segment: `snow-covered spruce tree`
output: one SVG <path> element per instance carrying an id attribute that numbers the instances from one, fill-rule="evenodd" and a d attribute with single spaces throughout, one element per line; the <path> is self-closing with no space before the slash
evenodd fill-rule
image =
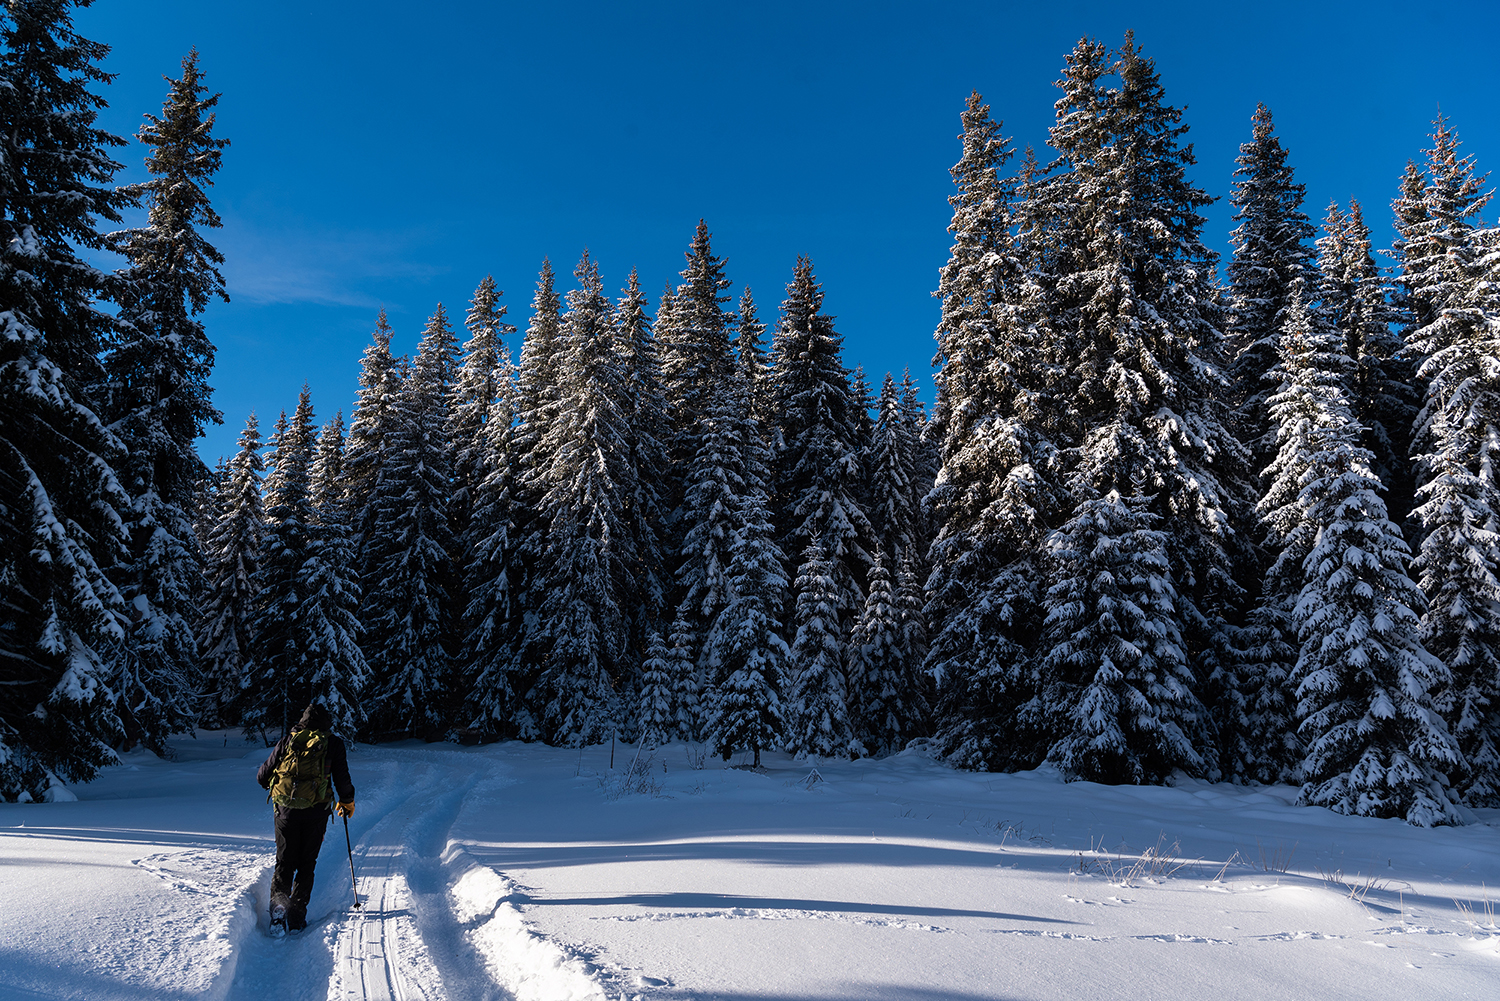
<path id="1" fill-rule="evenodd" d="M 1296 183 L 1284 148 L 1275 133 L 1270 108 L 1259 103 L 1252 118 L 1252 140 L 1240 146 L 1232 198 L 1237 226 L 1231 235 L 1233 255 L 1227 269 L 1229 281 L 1227 331 L 1234 360 L 1230 368 L 1239 434 L 1251 449 L 1254 469 L 1264 468 L 1275 453 L 1275 428 L 1267 417 L 1266 400 L 1276 387 L 1271 372 L 1278 362 L 1278 340 L 1294 282 L 1303 281 L 1311 287 L 1314 277 L 1313 226 L 1302 209 L 1306 186 Z"/>
<path id="2" fill-rule="evenodd" d="M 1195 694 L 1178 621 L 1179 612 L 1167 555 L 1167 533 L 1154 527 L 1158 518 L 1147 510 L 1148 498 L 1129 503 L 1113 490 L 1103 497 L 1082 502 L 1066 526 L 1049 537 L 1048 612 L 1043 643 L 1044 706 L 1058 721 L 1059 738 L 1047 753 L 1068 778 L 1112 783 L 1163 783 L 1177 770 L 1200 774 L 1206 766 L 1192 739 L 1204 712 Z"/>
<path id="3" fill-rule="evenodd" d="M 642 664 L 636 726 L 643 746 L 652 747 L 671 739 L 676 730 L 672 712 L 671 653 L 659 630 L 651 629 L 646 655 Z"/>
<path id="4" fill-rule="evenodd" d="M 198 643 L 202 689 L 201 721 L 209 727 L 225 727 L 239 724 L 237 705 L 252 657 L 255 622 L 256 588 L 265 523 L 261 484 L 264 466 L 260 452 L 262 443 L 257 416 L 252 412 L 238 440 L 239 450 L 228 465 L 227 475 L 218 493 L 219 515 L 204 546 L 206 564 L 207 596 Z"/>
<path id="5" fill-rule="evenodd" d="M 1414 567 L 1429 601 L 1421 634 L 1425 645 L 1452 672 L 1451 686 L 1438 694 L 1440 707 L 1468 763 L 1468 773 L 1454 776 L 1465 800 L 1476 806 L 1500 806 L 1500 489 L 1496 469 L 1500 453 L 1500 288 L 1488 273 L 1495 266 L 1482 232 L 1467 227 L 1466 212 L 1443 234 L 1432 234 L 1445 248 L 1426 263 L 1425 276 L 1434 312 L 1432 322 L 1414 331 L 1412 347 L 1424 357 L 1419 373 L 1426 385 L 1418 506 L 1414 513 L 1425 534 Z M 1457 141 L 1441 124 L 1435 144 L 1433 193 L 1466 189 L 1472 177 L 1472 159 L 1457 157 Z M 1435 219 L 1454 214 L 1437 199 L 1431 213 Z"/>
<path id="6" fill-rule="evenodd" d="M 867 512 L 875 532 L 878 548 L 889 554 L 899 554 L 915 547 L 920 539 L 920 511 L 913 484 L 915 447 L 910 437 L 910 427 L 892 376 L 887 372 L 882 388 L 874 430 L 866 466 L 869 476 L 869 506 Z"/>
<path id="7" fill-rule="evenodd" d="M 118 276 L 120 334 L 104 355 L 104 384 L 99 391 L 105 419 L 127 453 L 117 469 L 132 502 L 124 518 L 129 550 L 110 572 L 129 608 L 125 640 L 112 654 L 127 734 L 161 754 L 166 736 L 193 727 L 200 683 L 195 631 L 199 593 L 203 585 L 203 559 L 191 526 L 195 485 L 207 472 L 193 445 L 207 422 L 221 423 L 208 382 L 215 354 L 199 316 L 213 298 L 229 301 L 219 269 L 224 257 L 200 232 L 222 225 L 206 195 L 228 140 L 213 137 L 218 94 L 206 96 L 195 48 L 182 61 L 182 77 L 172 80 L 161 118 L 150 115 L 137 136 L 151 151 L 145 162 L 152 179 L 124 190 L 147 203 L 148 225 L 111 234 L 109 244 L 130 263 Z"/>
<path id="8" fill-rule="evenodd" d="M 1448 670 L 1423 645 L 1419 635 L 1423 596 L 1405 572 L 1407 548 L 1397 527 L 1388 520 L 1378 480 L 1370 470 L 1370 453 L 1359 445 L 1361 432 L 1342 393 L 1323 393 L 1300 500 L 1314 543 L 1304 563 L 1305 582 L 1294 611 L 1300 648 L 1293 681 L 1297 686 L 1299 734 L 1306 747 L 1300 802 L 1352 815 L 1404 818 L 1418 827 L 1461 822 L 1445 774 L 1463 768 L 1461 752 L 1434 705 L 1432 695 L 1448 684 Z"/>
<path id="9" fill-rule="evenodd" d="M 365 653 L 372 677 L 365 705 L 373 731 L 437 734 L 450 727 L 450 653 L 454 576 L 452 564 L 453 542 L 448 514 L 452 450 L 448 435 L 448 402 L 456 360 L 457 342 L 441 303 L 425 327 L 408 374 L 396 397 L 368 515 L 371 535 L 363 540 L 367 581 L 378 582 L 364 603 Z"/>
<path id="10" fill-rule="evenodd" d="M 675 291 L 664 293 L 655 327 L 660 382 L 668 423 L 661 438 L 670 464 L 664 476 L 659 498 L 667 517 L 662 541 L 673 576 L 668 602 L 674 606 L 682 600 L 681 584 L 676 582 L 688 521 L 680 515 L 690 483 L 690 468 L 700 451 L 708 417 L 716 401 L 715 390 L 735 369 L 736 361 L 729 341 L 734 315 L 724 308 L 731 300 L 726 293 L 731 284 L 724 274 L 724 261 L 713 254 L 707 224 L 700 219 Z"/>
<path id="11" fill-rule="evenodd" d="M 461 679 L 471 726 L 490 733 L 507 731 L 515 701 L 511 683 L 513 586 L 510 566 L 514 488 L 512 436 L 514 432 L 515 369 L 501 336 L 515 332 L 502 318 L 504 313 L 489 277 L 476 292 L 469 319 L 471 343 L 455 384 L 455 401 L 450 421 L 466 424 L 468 433 L 454 439 L 463 442 L 455 465 L 464 465 L 471 483 L 464 534 L 457 537 L 463 584 L 462 637 L 456 674 Z M 468 386 L 468 402 L 460 402 L 460 388 Z M 466 406 L 472 410 L 460 422 L 458 416 Z M 481 371 L 486 359 L 492 367 L 488 375 Z M 477 407 L 479 399 L 487 400 L 482 414 Z"/>
<path id="12" fill-rule="evenodd" d="M 867 752 L 854 736 L 847 702 L 844 627 L 841 621 L 835 562 L 817 537 L 806 547 L 796 581 L 796 635 L 789 654 L 787 700 L 783 710 L 786 721 L 786 748 L 799 758 L 809 756 L 854 758 Z"/>
<path id="13" fill-rule="evenodd" d="M 1319 279 L 1316 289 L 1322 311 L 1344 337 L 1344 350 L 1354 366 L 1347 382 L 1355 418 L 1365 428 L 1364 443 L 1374 457 L 1373 471 L 1380 477 L 1392 521 L 1404 525 L 1413 504 L 1414 480 L 1410 452 L 1412 426 L 1418 407 L 1413 366 L 1391 326 L 1401 321 L 1401 313 L 1390 305 L 1386 281 L 1372 254 L 1369 230 L 1358 202 L 1352 200 L 1347 213 L 1331 203 L 1324 225 L 1325 234 L 1319 241 Z"/>
<path id="14" fill-rule="evenodd" d="M 358 641 L 363 628 L 359 620 L 361 590 L 353 571 L 354 552 L 349 527 L 343 475 L 346 442 L 341 411 L 321 429 L 309 473 L 313 520 L 309 534 L 309 556 L 301 569 L 299 590 L 303 596 L 296 627 L 303 638 L 299 643 L 309 701 L 317 700 L 329 710 L 335 731 L 349 738 L 363 731 L 365 722 L 362 699 L 369 671 Z"/>
<path id="15" fill-rule="evenodd" d="M 700 220 L 686 257 L 687 265 L 681 273 L 682 282 L 672 297 L 670 310 L 659 313 L 656 332 L 660 365 L 660 376 L 673 427 L 672 455 L 683 468 L 697 453 L 699 444 L 696 426 L 711 408 L 713 389 L 736 367 L 729 336 L 734 315 L 723 308 L 731 299 L 724 294 L 731 284 L 724 274 L 724 262 L 712 253 L 711 236 L 704 221 Z"/>
<path id="16" fill-rule="evenodd" d="M 466 540 L 480 482 L 484 478 L 487 452 L 485 427 L 495 403 L 507 389 L 510 377 L 505 337 L 515 333 L 515 327 L 503 320 L 508 308 L 499 302 L 504 293 L 497 288 L 492 276 L 485 276 L 473 295 L 465 323 L 470 337 L 463 346 L 460 360 L 454 375 L 449 404 L 449 440 L 452 446 L 452 490 L 449 502 L 449 516 L 454 540 Z"/>
<path id="17" fill-rule="evenodd" d="M 1297 781 L 1304 750 L 1296 734 L 1296 700 L 1291 678 L 1299 651 L 1294 609 L 1305 582 L 1304 563 L 1316 541 L 1316 528 L 1307 519 L 1301 500 L 1303 484 L 1318 446 L 1319 422 L 1334 400 L 1345 399 L 1353 373 L 1341 334 L 1326 322 L 1326 315 L 1303 301 L 1305 282 L 1298 280 L 1282 317 L 1282 328 L 1277 338 L 1279 362 L 1272 372 L 1281 381 L 1278 391 L 1267 400 L 1278 446 L 1277 455 L 1262 474 L 1267 485 L 1258 505 L 1266 549 L 1271 559 L 1261 591 L 1247 618 L 1243 639 L 1245 658 L 1246 741 L 1253 754 L 1245 766 L 1248 778 L 1267 783 Z"/>
<path id="18" fill-rule="evenodd" d="M 1446 342 L 1442 314 L 1450 305 L 1463 304 L 1471 295 L 1474 284 L 1474 234 L 1479 215 L 1493 195 L 1484 188 L 1487 175 L 1476 175 L 1472 156 L 1460 156 L 1461 141 L 1444 116 L 1435 121 L 1431 148 L 1425 151 L 1427 160 L 1425 177 L 1409 164 L 1401 196 L 1395 201 L 1397 240 L 1398 281 L 1405 295 L 1398 301 L 1408 312 L 1407 344 L 1424 343 L 1418 352 L 1430 356 Z M 1416 448 L 1425 449 L 1424 433 L 1434 414 L 1430 395 L 1417 421 Z"/>
<path id="19" fill-rule="evenodd" d="M 898 569 L 896 598 L 900 646 L 905 652 L 909 666 L 909 681 L 916 698 L 920 698 L 923 708 L 917 719 L 917 735 L 925 736 L 931 732 L 931 708 L 934 692 L 931 676 L 923 670 L 929 650 L 929 630 L 925 608 L 927 599 L 919 571 L 916 550 L 909 550 L 901 555 Z"/>
<path id="20" fill-rule="evenodd" d="M 671 720 L 674 734 L 685 742 L 699 739 L 704 729 L 704 698 L 712 696 L 712 692 L 704 693 L 696 655 L 697 639 L 687 615 L 680 609 L 671 627 L 668 671 L 672 696 Z"/>
<path id="21" fill-rule="evenodd" d="M 390 345 L 393 332 L 382 308 L 378 314 L 371 344 L 363 353 L 355 408 L 349 427 L 344 465 L 345 493 L 353 529 L 352 539 L 361 576 L 368 580 L 375 569 L 367 543 L 373 541 L 373 520 L 375 511 L 371 504 L 387 449 L 387 439 L 394 427 L 396 400 L 404 378 L 405 359 L 391 356 Z"/>
<path id="22" fill-rule="evenodd" d="M 288 730 L 308 701 L 299 629 L 303 593 L 302 568 L 311 556 L 314 513 L 311 496 L 310 468 L 315 446 L 315 428 L 309 388 L 304 385 L 291 421 L 282 410 L 271 436 L 264 502 L 266 519 L 258 569 L 252 582 L 255 608 L 252 654 L 236 713 L 247 731 Z"/>
<path id="23" fill-rule="evenodd" d="M 751 289 L 747 286 L 741 293 L 734 343 L 737 364 L 748 393 L 750 414 L 760 423 L 763 435 L 770 417 L 772 405 L 769 360 L 763 338 L 767 326 L 759 318 Z"/>
<path id="24" fill-rule="evenodd" d="M 551 465 L 557 439 L 547 433 L 559 416 L 561 392 L 561 357 L 565 346 L 561 328 L 561 302 L 550 261 L 544 259 L 531 305 L 531 318 L 521 347 L 515 395 L 515 422 L 511 446 L 512 480 L 510 551 L 507 558 L 512 614 L 513 657 L 510 682 L 518 700 L 513 721 L 518 736 L 529 741 L 541 736 L 538 723 L 523 696 L 533 684 L 547 650 L 547 637 L 535 612 L 545 595 L 538 581 L 541 560 L 548 543 L 548 524 L 539 511 L 547 488 L 546 471 Z"/>
<path id="25" fill-rule="evenodd" d="M 938 530 L 927 557 L 933 570 L 927 582 L 932 640 L 925 667 L 937 687 L 936 734 L 948 759 L 964 768 L 1027 768 L 1039 763 L 1047 747 L 1020 711 L 1036 696 L 1031 648 L 1037 633 L 1041 543 L 1059 505 L 1052 479 L 1057 462 L 1041 339 L 1048 310 L 1035 285 L 1022 281 L 1030 249 L 1017 247 L 1011 236 L 1013 181 L 1000 174 L 1012 152 L 977 91 L 962 114 L 963 155 L 951 171 L 957 191 L 951 196 L 953 246 L 940 275 L 941 320 L 937 329 L 937 400 L 930 430 L 941 464 L 923 505 Z M 1047 221 L 1037 218 L 1033 231 L 1047 231 Z"/>
<path id="26" fill-rule="evenodd" d="M 713 681 L 708 698 L 706 727 L 712 747 L 726 761 L 739 749 L 753 753 L 752 767 L 761 767 L 761 750 L 779 747 L 787 730 L 783 696 L 787 689 L 791 655 L 781 631 L 777 610 L 784 606 L 786 583 L 782 554 L 776 545 L 766 489 L 766 456 L 757 446 L 748 454 L 746 490 L 738 497 L 738 537 L 728 572 L 733 597 L 714 621 L 705 645 L 705 663 Z M 751 440 L 760 438 L 752 416 L 747 422 Z"/>
<path id="27" fill-rule="evenodd" d="M 116 221 L 127 197 L 109 183 L 118 167 L 107 151 L 123 142 L 95 125 L 105 101 L 92 89 L 110 78 L 99 66 L 108 49 L 75 33 L 69 0 L 16 0 L 0 8 L 0 663 L 0 796 L 9 801 L 44 798 L 57 779 L 87 781 L 111 756 L 121 728 L 102 655 L 122 637 L 122 601 L 104 572 L 122 552 L 121 518 L 129 503 L 110 466 L 119 448 L 101 424 L 85 389 L 99 381 L 98 353 L 113 321 L 95 305 L 112 284 L 109 277 L 79 257 L 79 249 L 101 250 L 100 220 Z"/>
<path id="28" fill-rule="evenodd" d="M 925 565 L 925 556 L 933 540 L 934 528 L 925 504 L 926 499 L 935 484 L 941 464 L 941 459 L 931 424 L 920 399 L 917 381 L 907 367 L 904 371 L 901 384 L 900 413 L 906 440 L 911 450 L 909 464 L 911 470 L 913 515 L 916 544 L 913 548 L 920 565 Z"/>
<path id="29" fill-rule="evenodd" d="M 616 303 L 615 323 L 625 369 L 626 429 L 632 490 L 621 519 L 628 537 L 625 549 L 631 556 L 627 571 L 628 593 L 624 596 L 628 613 L 626 645 L 632 660 L 639 660 L 649 647 L 651 632 L 658 630 L 669 585 L 660 535 L 664 517 L 663 480 L 671 464 L 664 441 L 670 425 L 662 393 L 657 348 L 637 271 L 632 269 L 622 298 Z"/>
<path id="30" fill-rule="evenodd" d="M 740 499 L 750 487 L 747 477 L 748 451 L 760 449 L 760 442 L 749 440 L 755 433 L 753 420 L 747 417 L 747 397 L 738 372 L 731 370 L 713 390 L 707 412 L 697 424 L 698 451 L 687 470 L 681 517 L 685 527 L 678 579 L 682 598 L 678 613 L 686 617 L 694 635 L 706 637 L 709 628 L 733 596 L 729 570 L 739 538 Z"/>
<path id="31" fill-rule="evenodd" d="M 863 601 L 862 583 L 871 559 L 866 548 L 873 536 L 872 525 L 856 499 L 863 486 L 861 421 L 863 416 L 841 359 L 842 337 L 834 331 L 833 318 L 821 312 L 823 294 L 807 258 L 799 256 L 773 340 L 774 399 L 783 443 L 775 456 L 772 477 L 778 508 L 776 522 L 784 553 L 801 551 L 816 538 L 827 555 L 833 590 L 834 623 L 853 618 Z"/>
<path id="32" fill-rule="evenodd" d="M 538 450 L 549 458 L 548 464 L 535 470 L 531 487 L 540 496 L 538 516 L 546 528 L 545 543 L 535 570 L 535 640 L 544 652 L 536 681 L 524 696 L 546 742 L 573 747 L 598 741 L 619 721 L 615 685 L 630 682 L 637 667 L 624 647 L 633 562 L 621 517 L 633 492 L 628 420 L 630 409 L 627 373 L 610 302 L 605 298 L 596 265 L 586 252 L 574 272 L 580 287 L 568 293 L 568 310 L 562 321 L 557 415 L 543 431 Z"/>
<path id="33" fill-rule="evenodd" d="M 1142 777 L 1159 782 L 1178 766 L 1193 774 L 1234 776 L 1240 772 L 1245 721 L 1237 674 L 1233 621 L 1242 594 L 1234 574 L 1244 545 L 1232 527 L 1241 509 L 1248 513 L 1251 493 L 1245 451 L 1228 428 L 1218 364 L 1224 355 L 1212 252 L 1202 243 L 1202 208 L 1211 198 L 1185 176 L 1194 159 L 1179 110 L 1166 103 L 1158 74 L 1128 34 L 1118 54 L 1086 39 L 1069 56 L 1050 142 L 1058 152 L 1056 210 L 1079 234 L 1069 272 L 1059 283 L 1060 314 L 1076 317 L 1063 351 L 1072 404 L 1070 488 L 1077 506 L 1051 551 L 1087 552 L 1088 539 L 1115 539 L 1141 567 L 1119 567 L 1128 581 L 1160 578 L 1177 595 L 1170 607 L 1156 605 L 1143 621 L 1163 617 L 1193 657 L 1171 681 L 1160 675 L 1157 717 L 1183 728 L 1184 740 L 1164 743 L 1152 728 L 1123 727 L 1128 744 L 1118 755 L 1069 757 L 1077 767 L 1109 766 L 1099 773 L 1076 771 L 1077 778 L 1129 779 L 1140 761 Z M 1076 701 L 1094 692 L 1090 678 L 1062 669 L 1106 657 L 1134 626 L 1122 619 L 1118 638 L 1106 629 L 1089 630 L 1095 652 L 1087 653 L 1063 633 L 1077 569 L 1052 558 L 1043 649 L 1068 641 L 1078 652 L 1071 658 L 1048 657 L 1047 687 L 1053 747 L 1072 754 L 1084 717 Z M 1165 531 L 1165 568 L 1143 533 Z M 1179 702 L 1178 681 L 1196 693 Z M 1121 710 L 1141 716 L 1144 705 Z"/>
<path id="34" fill-rule="evenodd" d="M 857 740 L 872 754 L 881 755 L 902 749 L 910 738 L 918 735 L 928 711 L 916 678 L 920 663 L 909 643 L 911 636 L 902 621 L 902 613 L 883 549 L 877 549 L 875 563 L 871 570 L 865 606 L 851 634 L 849 646 L 849 702 Z"/>

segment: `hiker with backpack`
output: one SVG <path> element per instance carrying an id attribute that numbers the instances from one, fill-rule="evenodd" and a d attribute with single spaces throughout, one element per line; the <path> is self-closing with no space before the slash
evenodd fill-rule
<path id="1" fill-rule="evenodd" d="M 311 703 L 289 733 L 283 735 L 257 773 L 257 781 L 269 791 L 268 800 L 273 803 L 276 858 L 270 897 L 271 925 L 298 931 L 306 926 L 306 912 L 313 884 L 314 870 L 331 810 L 347 820 L 354 812 L 355 790 L 350 777 L 345 742 L 331 732 L 332 718 L 325 706 Z"/>

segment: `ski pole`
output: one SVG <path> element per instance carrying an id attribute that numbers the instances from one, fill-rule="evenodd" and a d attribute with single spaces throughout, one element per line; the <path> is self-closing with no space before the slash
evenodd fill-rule
<path id="1" fill-rule="evenodd" d="M 346 846 L 348 850 L 351 872 L 351 883 L 353 887 L 355 900 L 354 905 L 355 909 L 360 909 L 361 905 L 358 894 L 357 887 L 357 880 L 352 855 L 352 844 L 350 837 L 348 823 L 348 816 L 343 817 L 346 836 Z"/>

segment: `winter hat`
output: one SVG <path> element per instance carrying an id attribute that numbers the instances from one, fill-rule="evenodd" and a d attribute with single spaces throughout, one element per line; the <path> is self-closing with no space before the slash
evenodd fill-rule
<path id="1" fill-rule="evenodd" d="M 331 726 L 332 720 L 331 715 L 325 707 L 315 701 L 307 706 L 299 722 L 299 727 L 306 729 L 327 729 Z"/>

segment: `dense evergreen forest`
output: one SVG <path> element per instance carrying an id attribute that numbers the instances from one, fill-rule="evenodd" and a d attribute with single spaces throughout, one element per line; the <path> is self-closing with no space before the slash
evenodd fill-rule
<path id="1" fill-rule="evenodd" d="M 1233 256 L 1224 269 L 1205 242 L 1186 124 L 1131 35 L 1116 49 L 1086 38 L 1066 57 L 1047 154 L 1015 152 L 977 92 L 963 111 L 948 260 L 938 276 L 937 401 L 927 414 L 910 373 L 873 383 L 847 366 L 811 260 L 798 258 L 774 316 L 733 283 L 700 222 L 677 283 L 651 302 L 633 271 L 616 295 L 586 252 L 563 283 L 543 261 L 520 333 L 494 280 L 481 280 L 461 321 L 437 306 L 412 357 L 395 356 L 383 313 L 363 357 L 356 408 L 320 424 L 307 391 L 265 431 L 252 413 L 234 455 L 207 469 L 192 445 L 215 412 L 204 307 L 225 293 L 208 192 L 223 149 L 195 52 L 141 132 L 151 180 L 117 187 L 116 137 L 96 127 L 106 48 L 74 33 L 68 0 L 8 0 L 0 20 L 0 795 L 44 800 L 60 782 L 88 780 L 121 749 L 201 726 L 275 735 L 315 697 L 351 738 L 695 741 L 756 766 L 765 748 L 829 758 L 888 754 L 918 740 L 960 768 L 1017 770 L 1052 761 L 1068 779 L 1162 784 L 1182 775 L 1225 781 L 1300 784 L 1304 803 L 1424 825 L 1462 822 L 1462 805 L 1500 806 L 1500 480 L 1500 234 L 1480 220 L 1490 192 L 1445 119 L 1393 189 L 1397 239 L 1383 267 L 1359 204 L 1333 205 L 1315 226 L 1266 107 L 1256 109 L 1232 180 Z M 130 205 L 149 210 L 145 226 L 108 232 Z M 105 272 L 80 256 L 105 249 L 125 263 Z"/>

